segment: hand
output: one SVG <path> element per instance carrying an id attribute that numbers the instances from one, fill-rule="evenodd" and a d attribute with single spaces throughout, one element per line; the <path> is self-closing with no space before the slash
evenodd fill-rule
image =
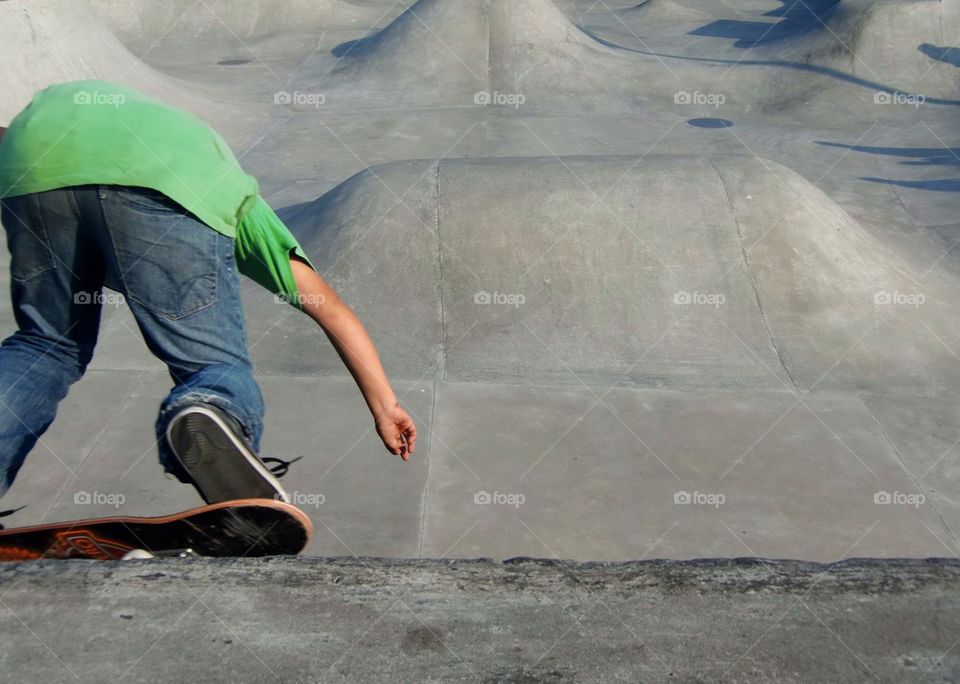
<path id="1" fill-rule="evenodd" d="M 400 455 L 403 461 L 408 461 L 410 454 L 414 453 L 417 434 L 415 426 L 411 418 L 398 402 L 375 421 L 377 431 L 388 451 L 395 455 Z"/>

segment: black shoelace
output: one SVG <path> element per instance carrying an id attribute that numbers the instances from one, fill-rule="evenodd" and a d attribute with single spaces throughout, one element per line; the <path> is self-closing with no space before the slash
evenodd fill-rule
<path id="1" fill-rule="evenodd" d="M 25 508 L 26 504 L 17 508 L 3 511 L 0 511 L 0 518 L 7 517 Z M 2 524 L 0 524 L 0 530 L 6 529 L 4 528 L 6 527 Z"/>
<path id="2" fill-rule="evenodd" d="M 288 461 L 283 459 L 272 457 L 264 457 L 260 459 L 264 464 L 268 466 L 268 470 L 277 478 L 281 478 L 286 475 L 290 465 L 298 461 L 304 457 L 300 456 Z"/>

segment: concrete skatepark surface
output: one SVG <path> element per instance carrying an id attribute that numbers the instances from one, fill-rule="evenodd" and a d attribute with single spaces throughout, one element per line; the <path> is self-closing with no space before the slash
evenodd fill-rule
<path id="1" fill-rule="evenodd" d="M 442 559 L 526 556 L 594 561 L 752 557 L 831 563 L 848 558 L 956 557 L 960 530 L 960 355 L 960 138 L 960 2 L 932 0 L 606 0 L 232 1 L 6 0 L 0 3 L 0 126 L 48 83 L 83 78 L 117 79 L 197 113 L 223 134 L 320 269 L 366 325 L 422 438 L 411 463 L 398 463 L 382 449 L 362 399 L 332 347 L 309 321 L 250 282 L 243 291 L 252 355 L 268 406 L 262 453 L 287 459 L 302 456 L 285 481 L 318 530 L 308 555 Z M 170 381 L 123 306 L 107 307 L 96 357 L 3 501 L 5 508 L 27 505 L 9 524 L 114 514 L 157 515 L 200 503 L 194 490 L 164 478 L 156 462 L 152 424 Z M 923 674 L 888 669 L 876 676 L 898 682 Z M 8 303 L 0 304 L 4 335 L 15 329 Z"/>
<path id="2" fill-rule="evenodd" d="M 43 623 L 53 654 L 25 628 L 10 630 L 3 653 L 4 672 L 29 673 L 28 681 L 169 681 L 254 682 L 270 681 L 529 682 L 613 681 L 858 682 L 957 681 L 957 657 L 943 657 L 960 630 L 960 567 L 956 561 L 847 561 L 830 567 L 802 562 L 748 560 L 590 564 L 523 559 L 502 563 L 473 560 L 304 559 L 275 558 L 270 560 L 206 560 L 164 565 L 138 561 L 121 563 L 53 562 L 0 568 L 5 603 L 34 624 Z M 37 591 L 52 597 L 35 608 Z"/>

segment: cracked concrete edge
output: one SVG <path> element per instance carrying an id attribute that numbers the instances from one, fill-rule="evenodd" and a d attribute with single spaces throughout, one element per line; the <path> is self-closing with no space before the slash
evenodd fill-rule
<path id="1" fill-rule="evenodd" d="M 855 558 L 828 564 L 804 561 L 752 558 L 607 562 L 583 562 L 517 557 L 500 562 L 489 559 L 457 559 L 316 558 L 274 557 L 257 559 L 206 559 L 98 562 L 84 561 L 41 561 L 5 564 L 0 569 L 0 587 L 33 582 L 48 587 L 56 583 L 107 584 L 125 583 L 151 585 L 169 580 L 237 584 L 258 584 L 267 579 L 287 586 L 337 584 L 343 587 L 403 584 L 416 575 L 434 590 L 493 587 L 499 590 L 550 590 L 564 586 L 584 591 L 690 591 L 721 594 L 736 593 L 902 594 L 930 588 L 960 590 L 960 558 L 899 559 Z"/>

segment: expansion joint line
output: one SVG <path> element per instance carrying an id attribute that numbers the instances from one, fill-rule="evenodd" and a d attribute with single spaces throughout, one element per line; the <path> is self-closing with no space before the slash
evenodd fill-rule
<path id="1" fill-rule="evenodd" d="M 874 412 L 870 407 L 865 397 L 858 393 L 857 397 L 865 408 L 872 419 L 902 468 L 918 490 L 922 492 L 949 537 L 958 548 L 960 548 L 960 539 L 949 524 L 937 505 L 932 493 L 923 484 L 924 472 L 919 479 L 910 468 L 901 453 Z"/>
<path id="2" fill-rule="evenodd" d="M 487 78 L 486 89 L 488 93 L 493 91 L 492 82 L 491 46 L 492 39 L 491 20 L 491 15 L 493 11 L 490 0 L 486 0 L 486 25 L 487 31 L 486 52 Z"/>
<path id="3" fill-rule="evenodd" d="M 781 367 L 792 385 L 798 397 L 802 397 L 803 394 L 789 370 L 785 362 L 782 354 L 773 336 L 760 298 L 759 291 L 746 250 L 742 232 L 728 189 L 714 159 L 710 158 L 709 161 L 716 175 L 724 196 L 731 218 L 734 222 L 744 264 L 754 295 L 762 323 L 766 332 L 771 346 L 776 354 Z"/>
<path id="4" fill-rule="evenodd" d="M 440 173 L 442 160 L 438 159 L 436 163 L 435 184 L 435 200 L 434 223 L 437 241 L 438 261 L 438 297 L 440 312 L 441 333 L 439 355 L 439 380 L 443 382 L 446 378 L 446 352 L 447 330 L 445 315 L 442 242 L 440 226 L 440 213 L 441 209 L 440 192 Z"/>

